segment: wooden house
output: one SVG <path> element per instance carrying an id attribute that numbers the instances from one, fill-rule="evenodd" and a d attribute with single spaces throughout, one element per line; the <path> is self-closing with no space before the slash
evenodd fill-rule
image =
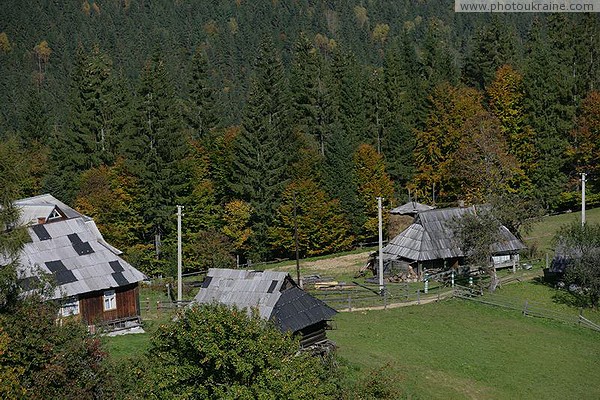
<path id="1" fill-rule="evenodd" d="M 210 303 L 215 302 L 243 309 L 249 309 L 256 308 L 262 318 L 273 321 L 282 332 L 290 332 L 300 336 L 301 347 L 308 348 L 329 343 L 326 336 L 329 321 L 336 314 L 335 310 L 298 287 L 288 274 L 284 272 L 223 269 L 210 269 L 194 301 L 198 303 Z"/>
<path id="2" fill-rule="evenodd" d="M 465 256 L 453 233 L 452 226 L 453 222 L 467 213 L 477 213 L 476 206 L 426 210 L 419 212 L 413 223 L 389 242 L 383 249 L 384 264 L 387 270 L 393 269 L 394 264 L 413 270 L 420 277 L 425 269 L 438 269 L 445 270 L 463 265 Z M 519 262 L 519 252 L 527 247 L 519 240 L 504 226 L 499 226 L 501 240 L 492 245 L 493 255 L 492 260 L 497 267 L 512 266 Z M 377 253 L 373 253 L 368 267 L 376 273 Z"/>
<path id="3" fill-rule="evenodd" d="M 16 201 L 16 205 L 20 210 L 21 225 L 26 225 L 31 240 L 22 248 L 18 273 L 24 290 L 30 290 L 44 275 L 53 285 L 54 290 L 47 298 L 60 303 L 60 317 L 80 318 L 93 330 L 98 323 L 110 328 L 132 326 L 140 321 L 139 290 L 138 285 L 145 277 L 142 273 L 121 258 L 122 252 L 106 242 L 92 219 L 79 213 L 48 194 Z"/>

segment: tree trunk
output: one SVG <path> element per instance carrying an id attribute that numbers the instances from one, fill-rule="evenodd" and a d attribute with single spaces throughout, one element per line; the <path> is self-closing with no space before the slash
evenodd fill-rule
<path id="1" fill-rule="evenodd" d="M 489 269 L 489 272 L 491 279 L 489 290 L 490 292 L 494 292 L 498 286 L 500 282 L 498 277 L 497 274 L 496 268 L 497 267 L 493 266 Z"/>

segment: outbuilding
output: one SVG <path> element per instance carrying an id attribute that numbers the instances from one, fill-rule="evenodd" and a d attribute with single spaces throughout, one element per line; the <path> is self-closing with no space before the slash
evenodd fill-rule
<path id="1" fill-rule="evenodd" d="M 302 348 L 309 348 L 315 346 L 330 344 L 326 336 L 326 330 L 330 328 L 328 323 L 337 311 L 320 300 L 312 296 L 297 286 L 287 272 L 223 269 L 211 268 L 208 273 L 194 301 L 201 304 L 214 302 L 249 310 L 255 308 L 262 318 L 273 321 L 277 328 L 283 332 L 289 332 L 300 336 L 300 343 Z"/>

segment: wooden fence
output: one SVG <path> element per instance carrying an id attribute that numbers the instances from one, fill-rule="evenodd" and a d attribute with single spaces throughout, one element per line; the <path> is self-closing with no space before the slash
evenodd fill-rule
<path id="1" fill-rule="evenodd" d="M 358 311 L 368 309 L 372 309 L 394 307 L 405 305 L 418 305 L 440 300 L 452 293 L 451 288 L 437 283 L 428 288 L 427 293 L 422 289 L 416 289 L 415 286 L 407 283 L 386 283 L 384 293 L 380 294 L 378 285 L 368 284 L 361 284 L 355 283 L 355 285 L 340 289 L 322 290 L 314 290 L 308 291 L 314 296 L 322 300 L 330 306 L 338 311 Z"/>
<path id="2" fill-rule="evenodd" d="M 163 315 L 168 313 L 172 313 L 178 309 L 186 306 L 192 302 L 190 301 L 183 301 L 179 302 L 175 301 L 153 301 L 148 298 L 144 300 L 140 300 L 140 306 L 143 318 L 151 318 L 149 319 L 159 318 Z"/>
<path id="3" fill-rule="evenodd" d="M 547 309 L 544 305 L 533 302 L 527 300 L 523 301 L 510 297 L 498 295 L 483 296 L 481 291 L 477 289 L 461 286 L 455 286 L 453 293 L 453 297 L 504 308 L 520 311 L 525 316 L 529 316 L 549 319 L 562 322 L 569 324 L 576 324 L 600 332 L 600 325 L 589 320 L 583 316 L 583 311 L 581 308 L 578 315 L 571 314 L 554 310 Z"/>

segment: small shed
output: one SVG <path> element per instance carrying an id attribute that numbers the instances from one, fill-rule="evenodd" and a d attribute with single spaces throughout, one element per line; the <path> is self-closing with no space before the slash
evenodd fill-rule
<path id="1" fill-rule="evenodd" d="M 216 302 L 230 306 L 249 309 L 256 308 L 262 318 L 273 321 L 276 326 L 283 332 L 290 332 L 300 336 L 300 343 L 302 348 L 306 348 L 327 343 L 326 331 L 329 327 L 328 322 L 336 314 L 335 310 L 298 287 L 289 275 L 284 272 L 224 269 L 210 268 L 208 273 L 194 301 L 201 304 Z"/>
<path id="2" fill-rule="evenodd" d="M 454 236 L 451 226 L 453 221 L 468 213 L 476 213 L 476 206 L 438 209 L 419 212 L 413 224 L 408 227 L 388 243 L 383 249 L 384 264 L 397 262 L 409 264 L 420 276 L 424 269 L 447 269 L 451 267 L 456 267 L 464 262 L 464 254 Z M 509 266 L 519 261 L 519 252 L 527 247 L 519 240 L 505 227 L 500 226 L 500 233 L 501 240 L 493 245 L 493 262 L 499 266 Z M 374 266 L 376 262 L 377 253 L 374 253 L 371 260 L 371 269 L 375 270 Z"/>
<path id="3" fill-rule="evenodd" d="M 60 305 L 60 316 L 82 319 L 92 330 L 97 323 L 109 327 L 124 327 L 139 323 L 140 313 L 138 284 L 146 277 L 122 258 L 122 252 L 106 242 L 92 219 L 74 210 L 50 195 L 46 194 L 14 202 L 20 210 L 21 225 L 26 225 L 30 240 L 24 246 L 20 255 L 18 272 L 22 287 L 26 290 L 31 290 L 44 275 L 55 284 L 53 293 L 48 296 L 48 300 L 58 301 Z"/>

